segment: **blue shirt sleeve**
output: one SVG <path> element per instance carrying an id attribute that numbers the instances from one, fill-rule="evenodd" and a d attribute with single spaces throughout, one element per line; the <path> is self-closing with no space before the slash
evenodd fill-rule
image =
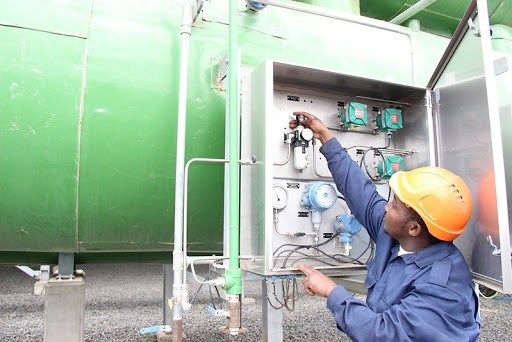
<path id="1" fill-rule="evenodd" d="M 464 299 L 458 294 L 444 287 L 428 284 L 424 284 L 415 288 L 404 297 L 399 303 L 380 313 L 373 312 L 364 301 L 352 297 L 342 286 L 338 286 L 332 291 L 327 299 L 327 307 L 331 312 L 340 330 L 344 331 L 353 341 L 474 341 L 476 336 L 469 330 L 475 328 L 467 325 L 467 323 L 460 314 Z"/>
<path id="2" fill-rule="evenodd" d="M 320 148 L 320 152 L 325 156 L 328 162 L 328 166 L 337 187 L 340 192 L 344 195 L 346 202 L 352 213 L 356 218 L 367 230 L 373 241 L 377 241 L 377 236 L 382 225 L 385 211 L 384 209 L 387 202 L 383 197 L 378 194 L 375 186 L 363 172 L 357 163 L 353 161 L 335 138 L 333 138 L 328 141 Z"/>
<path id="3" fill-rule="evenodd" d="M 327 159 L 329 168 L 338 189 L 344 196 L 352 213 L 366 229 L 373 240 L 377 242 L 376 257 L 368 266 L 368 271 L 374 276 L 373 281 L 366 284 L 369 288 L 367 302 L 356 298 L 349 294 L 343 286 L 338 286 L 328 295 L 327 304 L 339 328 L 355 341 L 473 341 L 478 339 L 479 321 L 476 311 L 478 301 L 470 284 L 470 273 L 461 254 L 452 244 L 442 243 L 434 245 L 406 258 L 399 256 L 400 267 L 388 268 L 391 262 L 393 248 L 396 248 L 396 241 L 383 231 L 386 200 L 378 194 L 375 186 L 356 163 L 350 157 L 335 138 L 324 143 L 320 150 Z M 436 261 L 446 266 L 441 273 L 437 270 L 431 271 Z M 446 249 L 446 253 L 438 252 Z M 388 296 L 390 290 L 393 296 Z"/>

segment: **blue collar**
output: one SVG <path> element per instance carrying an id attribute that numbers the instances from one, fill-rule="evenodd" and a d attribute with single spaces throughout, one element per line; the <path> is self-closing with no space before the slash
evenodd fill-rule
<path id="1" fill-rule="evenodd" d="M 418 267 L 422 268 L 442 259 L 449 255 L 452 251 L 454 247 L 453 242 L 448 242 L 442 241 L 426 248 L 420 250 L 414 253 L 406 254 L 401 256 L 405 263 L 408 264 L 415 263 Z M 399 248 L 399 244 L 397 242 L 392 250 L 392 259 L 396 258 L 398 253 Z"/>

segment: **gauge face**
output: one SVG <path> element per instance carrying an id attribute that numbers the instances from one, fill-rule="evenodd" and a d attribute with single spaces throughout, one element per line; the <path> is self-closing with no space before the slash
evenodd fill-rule
<path id="1" fill-rule="evenodd" d="M 273 208 L 278 210 L 282 209 L 286 207 L 288 198 L 288 194 L 286 189 L 284 186 L 280 185 L 274 185 L 273 188 Z"/>
<path id="2" fill-rule="evenodd" d="M 324 183 L 319 186 L 314 194 L 316 203 L 320 208 L 325 210 L 330 208 L 334 205 L 337 200 L 337 196 L 336 189 L 332 185 L 327 183 Z"/>
<path id="3" fill-rule="evenodd" d="M 304 140 L 308 141 L 312 140 L 314 135 L 312 130 L 308 128 L 306 128 L 302 130 L 301 135 Z"/>

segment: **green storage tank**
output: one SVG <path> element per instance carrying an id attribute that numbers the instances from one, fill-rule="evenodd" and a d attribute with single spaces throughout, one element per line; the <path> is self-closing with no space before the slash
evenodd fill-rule
<path id="1" fill-rule="evenodd" d="M 160 262 L 170 260 L 173 240 L 176 134 L 182 1 L 87 0 L 76 2 L 21 0 L 7 0 L 0 3 L 0 248 L 0 263 L 55 263 L 59 252 L 76 253 L 75 262 Z M 446 38 L 424 32 L 400 28 L 394 33 L 389 24 L 382 22 L 389 41 L 374 39 L 371 31 L 350 32 L 343 21 L 275 8 L 256 13 L 245 9 L 245 1 L 239 1 L 239 31 L 242 64 L 252 68 L 268 58 L 403 84 L 425 86 L 448 42 Z M 228 52 L 228 6 L 225 1 L 213 0 L 206 2 L 192 30 L 189 76 L 186 150 L 186 160 L 197 157 L 224 158 L 225 136 L 225 90 L 215 81 L 219 62 Z M 189 252 L 197 254 L 220 253 L 223 245 L 224 166 L 203 164 L 191 167 L 188 192 Z M 378 2 L 360 0 L 360 14 L 387 20 L 409 3 L 385 7 Z M 433 20 L 434 32 L 452 32 L 469 1 L 464 1 L 458 6 L 453 5 L 449 29 L 445 29 L 445 19 L 423 11 L 418 15 Z M 510 24 L 510 10 L 500 17 L 500 24 Z M 353 13 L 359 10 L 352 0 L 346 7 Z M 387 55 L 380 52 L 391 45 L 395 53 Z M 340 11 L 344 7 L 326 5 L 325 9 Z M 451 0 L 439 0 L 437 6 L 452 4 Z M 500 1 L 508 9 L 512 1 Z M 355 50 L 347 52 L 347 40 Z M 373 30 L 380 30 L 375 20 Z"/>

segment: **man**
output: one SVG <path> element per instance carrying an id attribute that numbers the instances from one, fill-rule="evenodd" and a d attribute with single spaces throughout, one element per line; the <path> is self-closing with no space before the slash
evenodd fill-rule
<path id="1" fill-rule="evenodd" d="M 463 231 L 471 215 L 472 205 L 469 189 L 462 179 L 445 169 L 433 167 L 421 168 L 406 172 L 398 172 L 391 177 L 389 185 L 395 196 L 389 203 L 377 193 L 376 188 L 319 119 L 309 113 L 296 112 L 302 123 L 311 129 L 323 145 L 320 150 L 327 160 L 329 168 L 339 191 L 343 194 L 352 213 L 366 229 L 376 245 L 375 259 L 368 263 L 365 284 L 368 289 L 366 303 L 351 296 L 343 286 L 339 286 L 326 276 L 308 265 L 299 265 L 298 269 L 306 275 L 303 283 L 305 291 L 312 296 L 316 294 L 327 298 L 327 305 L 340 329 L 356 341 L 474 341 L 478 339 L 480 326 L 478 310 L 478 300 L 470 272 L 462 255 L 452 242 Z M 296 121 L 291 121 L 291 127 L 296 126 Z"/>

